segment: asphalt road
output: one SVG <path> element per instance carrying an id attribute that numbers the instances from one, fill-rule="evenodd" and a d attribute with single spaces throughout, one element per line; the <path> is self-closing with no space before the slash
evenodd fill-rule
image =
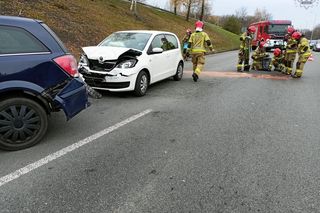
<path id="1" fill-rule="evenodd" d="M 256 72 L 248 74 L 240 74 L 235 71 L 237 52 L 228 52 L 207 57 L 205 71 L 198 82 L 194 83 L 191 78 L 191 63 L 187 63 L 182 81 L 165 80 L 152 86 L 145 97 L 137 98 L 128 93 L 105 93 L 101 100 L 92 100 L 93 105 L 67 123 L 62 113 L 51 116 L 49 131 L 42 143 L 32 148 L 17 152 L 0 152 L 0 179 L 8 174 L 12 181 L 0 186 L 0 213 L 9 212 L 179 212 L 222 212 L 230 213 L 267 212 L 320 212 L 320 95 L 319 53 L 314 53 L 315 61 L 307 63 L 303 79 L 292 79 L 275 72 Z M 91 142 L 72 151 L 37 168 L 33 163 L 53 153 L 80 141 L 87 138 Z M 135 120 L 130 121 L 126 119 L 141 112 L 146 112 Z M 13 172 L 28 165 L 25 174 Z M 102 130 L 106 130 L 96 138 L 88 137 Z"/>

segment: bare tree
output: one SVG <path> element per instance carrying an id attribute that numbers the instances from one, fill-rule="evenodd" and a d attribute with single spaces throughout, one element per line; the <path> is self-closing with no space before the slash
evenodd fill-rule
<path id="1" fill-rule="evenodd" d="M 137 2 L 145 3 L 145 0 L 131 0 L 131 4 L 130 9 L 132 11 L 134 11 L 134 15 L 137 16 L 138 16 L 137 9 Z"/>
<path id="2" fill-rule="evenodd" d="M 247 8 L 243 7 L 241 7 L 241 8 L 235 11 L 235 16 L 237 17 L 241 24 L 241 28 L 242 27 L 248 26 L 249 22 L 248 24 L 248 15 Z"/>
<path id="3" fill-rule="evenodd" d="M 257 8 L 255 11 L 253 18 L 253 19 L 255 22 L 267 20 L 271 20 L 272 18 L 272 14 L 270 13 L 265 9 L 261 9 Z"/>
<path id="4" fill-rule="evenodd" d="M 194 0 L 188 0 L 187 5 L 187 10 L 186 21 L 189 21 L 189 19 L 191 8 L 193 1 Z"/>
<path id="5" fill-rule="evenodd" d="M 316 40 L 320 39 L 320 24 L 317 25 L 313 28 L 312 33 L 310 37 L 310 39 L 312 39 Z"/>
<path id="6" fill-rule="evenodd" d="M 174 14 L 177 15 L 177 8 L 179 8 L 182 3 L 182 1 L 180 0 L 170 0 L 170 6 L 172 6 L 174 10 Z"/>
<path id="7" fill-rule="evenodd" d="M 208 17 L 211 13 L 211 6 L 208 0 L 181 0 L 181 5 L 183 5 L 186 9 L 186 20 L 188 21 L 191 15 L 193 15 L 195 19 L 199 18 L 201 20 L 205 19 L 204 18 L 204 17 Z"/>

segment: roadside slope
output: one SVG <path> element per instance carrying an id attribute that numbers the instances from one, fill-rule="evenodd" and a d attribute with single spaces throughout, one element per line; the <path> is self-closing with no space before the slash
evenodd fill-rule
<path id="1" fill-rule="evenodd" d="M 138 5 L 138 17 L 135 17 L 129 9 L 130 5 L 128 2 L 117 0 L 74 0 L 72 1 L 58 0 L 53 1 L 49 0 L 19 0 L 15 1 L 7 0 L 0 0 L 0 15 L 16 15 L 21 14 L 21 16 L 43 20 L 49 26 L 54 30 L 63 41 L 72 53 L 79 57 L 80 47 L 99 44 L 99 42 L 114 31 L 125 30 L 143 29 L 171 31 L 177 34 L 181 40 L 187 27 L 193 29 L 194 24 L 193 20 L 188 22 L 182 17 L 166 12 L 141 5 Z M 234 49 L 238 48 L 238 36 L 223 29 L 215 25 L 207 24 L 205 30 L 213 40 L 214 48 L 218 51 L 222 51 Z"/>

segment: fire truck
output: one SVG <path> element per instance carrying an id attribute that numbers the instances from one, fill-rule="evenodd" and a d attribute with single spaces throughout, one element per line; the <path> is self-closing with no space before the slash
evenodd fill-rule
<path id="1" fill-rule="evenodd" d="M 287 32 L 287 28 L 292 25 L 292 22 L 288 20 L 270 20 L 266 21 L 262 21 L 250 24 L 249 26 L 255 26 L 256 28 L 256 34 L 255 32 L 252 42 L 252 46 L 254 50 L 258 45 L 259 41 L 263 39 L 266 43 L 266 50 L 269 51 L 278 48 L 282 49 L 286 47 L 286 43 L 284 40 L 285 36 Z"/>

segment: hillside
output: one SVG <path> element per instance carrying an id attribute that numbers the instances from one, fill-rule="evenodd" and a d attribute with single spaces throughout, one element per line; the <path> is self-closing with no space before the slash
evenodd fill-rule
<path id="1" fill-rule="evenodd" d="M 49 26 L 54 30 L 66 45 L 71 52 L 79 57 L 80 47 L 99 44 L 98 43 L 112 32 L 122 30 L 145 29 L 170 31 L 176 33 L 181 40 L 187 27 L 193 29 L 194 24 L 194 20 L 189 22 L 185 21 L 183 17 L 176 16 L 172 14 L 140 5 L 138 5 L 138 9 L 139 17 L 135 17 L 129 10 L 130 2 L 119 0 L 74 0 L 70 1 L 64 0 L 14 0 L 0 0 L 0 15 L 17 15 L 21 12 L 21 16 L 43 20 Z M 205 30 L 213 41 L 214 47 L 217 51 L 229 50 L 238 48 L 238 36 L 214 25 L 206 24 Z"/>

